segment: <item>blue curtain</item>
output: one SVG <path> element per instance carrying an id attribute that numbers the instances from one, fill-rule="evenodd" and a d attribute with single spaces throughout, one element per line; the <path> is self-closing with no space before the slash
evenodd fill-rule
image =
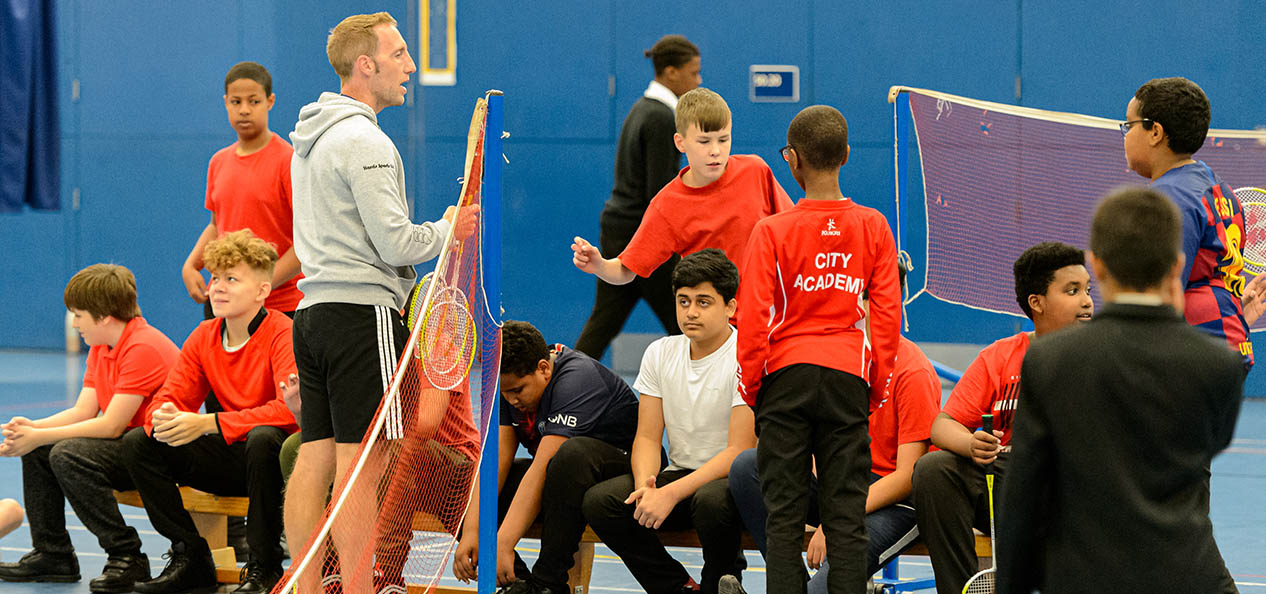
<path id="1" fill-rule="evenodd" d="M 56 210 L 60 208 L 59 186 L 60 134 L 58 119 L 57 70 L 56 46 L 57 42 L 54 0 L 0 0 L 0 212 L 18 212 L 26 205 L 39 210 Z"/>

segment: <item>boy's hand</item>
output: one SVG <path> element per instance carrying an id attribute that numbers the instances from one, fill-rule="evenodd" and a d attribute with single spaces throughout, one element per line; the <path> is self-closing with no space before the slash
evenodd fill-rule
<path id="1" fill-rule="evenodd" d="M 812 569 L 817 570 L 821 569 L 821 563 L 825 560 L 826 548 L 824 530 L 820 525 L 811 538 L 806 551 L 808 566 Z"/>
<path id="2" fill-rule="evenodd" d="M 461 208 L 460 215 L 457 214 L 458 209 L 454 206 L 449 206 L 442 218 L 453 226 L 453 235 L 456 240 L 461 241 L 466 239 L 472 235 L 478 229 L 478 215 L 480 211 L 479 205 L 472 204 Z"/>
<path id="3" fill-rule="evenodd" d="M 497 586 L 506 586 L 513 582 L 518 581 L 514 567 L 514 562 L 515 554 L 513 546 L 500 546 L 500 542 L 497 548 Z"/>
<path id="4" fill-rule="evenodd" d="M 973 461 L 980 465 L 984 465 L 992 462 L 995 460 L 1000 449 L 1000 441 L 1005 432 L 995 429 L 992 435 L 981 430 L 978 430 L 973 433 L 970 448 L 971 454 Z"/>
<path id="5" fill-rule="evenodd" d="M 455 577 L 463 582 L 468 583 L 472 580 L 477 580 L 478 552 L 477 536 L 467 537 L 464 533 L 459 542 L 454 555 L 453 573 Z"/>
<path id="6" fill-rule="evenodd" d="M 207 286 L 201 272 L 188 266 L 183 266 L 181 273 L 184 284 L 191 299 L 198 303 L 206 303 L 208 299 L 207 294 Z"/>
<path id="7" fill-rule="evenodd" d="M 25 418 L 18 417 L 3 426 L 3 436 L 5 440 L 0 447 L 0 455 L 11 457 L 20 457 L 42 445 L 39 437 L 40 429 L 36 427 Z M 19 418 L 26 423 L 15 423 Z"/>
<path id="8" fill-rule="evenodd" d="M 598 271 L 598 264 L 603 258 L 598 248 L 594 246 L 579 236 L 576 236 L 571 247 L 573 251 L 573 263 L 579 269 L 590 274 L 596 274 Z"/>
<path id="9" fill-rule="evenodd" d="M 206 434 L 218 432 L 214 414 L 203 414 L 179 411 L 168 401 L 153 413 L 153 437 L 160 442 L 173 447 L 177 447 L 188 444 Z"/>
<path id="10" fill-rule="evenodd" d="M 1246 322 L 1251 326 L 1266 310 L 1266 274 L 1262 274 L 1255 277 L 1245 287 L 1242 298 L 1242 304 L 1243 312 Z"/>
<path id="11" fill-rule="evenodd" d="M 658 529 L 679 501 L 669 490 L 656 488 L 656 478 L 652 476 L 647 479 L 645 486 L 634 491 L 624 503 L 629 504 L 636 502 L 633 518 L 641 525 L 648 528 Z"/>
<path id="12" fill-rule="evenodd" d="M 299 381 L 297 375 L 292 373 L 288 377 L 286 381 L 279 384 L 279 387 L 282 391 L 284 402 L 296 420 L 300 419 L 301 402 L 299 386 Z"/>

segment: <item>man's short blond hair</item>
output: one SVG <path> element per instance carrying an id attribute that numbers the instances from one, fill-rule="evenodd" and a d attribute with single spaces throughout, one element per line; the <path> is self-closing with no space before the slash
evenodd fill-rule
<path id="1" fill-rule="evenodd" d="M 257 237 L 248 228 L 238 231 L 227 233 L 218 239 L 207 243 L 203 252 L 204 267 L 213 273 L 225 271 L 243 263 L 253 270 L 271 279 L 278 256 L 276 249 L 268 243 Z"/>
<path id="2" fill-rule="evenodd" d="M 398 23 L 387 11 L 378 13 L 354 15 L 347 17 L 332 30 L 327 40 L 327 55 L 331 65 L 342 81 L 346 81 L 352 74 L 358 57 L 362 55 L 373 57 L 377 53 L 378 37 L 375 28 L 383 24 L 394 26 Z"/>
<path id="3" fill-rule="evenodd" d="M 112 264 L 94 264 L 76 273 L 69 281 L 64 292 L 64 301 L 67 309 L 87 311 L 96 322 L 108 315 L 124 323 L 142 315 L 137 302 L 137 286 L 133 273 L 125 267 Z"/>
<path id="4" fill-rule="evenodd" d="M 681 96 L 677 105 L 675 116 L 676 131 L 685 136 L 691 124 L 696 124 L 701 132 L 714 132 L 723 129 L 730 123 L 731 113 L 725 100 L 715 92 L 703 87 L 698 87 Z"/>

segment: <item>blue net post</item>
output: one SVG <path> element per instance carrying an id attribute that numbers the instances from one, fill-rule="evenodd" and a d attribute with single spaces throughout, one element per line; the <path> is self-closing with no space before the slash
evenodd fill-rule
<path id="1" fill-rule="evenodd" d="M 483 282 L 488 301 L 488 310 L 494 317 L 497 324 L 501 324 L 501 206 L 503 155 L 503 95 L 498 91 L 489 91 L 485 134 L 484 161 L 484 176 L 482 191 Z M 479 473 L 480 479 L 479 503 L 478 568 L 477 593 L 484 594 L 494 592 L 496 587 L 498 484 L 499 436 L 499 396 L 494 396 L 491 403 Z"/>

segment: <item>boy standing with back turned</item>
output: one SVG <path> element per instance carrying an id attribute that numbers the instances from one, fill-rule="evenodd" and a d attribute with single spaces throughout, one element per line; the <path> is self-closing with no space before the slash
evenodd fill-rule
<path id="1" fill-rule="evenodd" d="M 782 153 L 806 197 L 791 210 L 757 222 L 748 245 L 739 299 L 738 348 L 743 397 L 756 413 L 757 464 L 767 509 L 767 593 L 805 593 L 807 576 L 801 556 L 812 460 L 817 461 L 820 489 L 821 526 L 828 540 L 829 592 L 862 592 L 866 582 L 867 541 L 864 521 L 870 463 L 867 417 L 870 407 L 879 403 L 894 365 L 900 334 L 900 295 L 894 237 L 881 213 L 846 199 L 839 186 L 839 171 L 849 154 L 847 120 L 833 107 L 818 105 L 803 109 L 790 124 Z M 869 292 L 873 357 L 868 356 L 864 331 L 856 325 L 865 315 L 858 302 L 864 290 Z"/>
<path id="2" fill-rule="evenodd" d="M 1034 344 L 1025 355 L 1008 480 L 1000 492 L 999 513 L 1007 520 L 998 524 L 998 592 L 1057 594 L 1090 590 L 1117 593 L 1188 592 L 1236 592 L 1216 543 L 1209 515 L 1209 467 L 1212 458 L 1230 444 L 1240 406 L 1244 374 L 1240 356 L 1187 324 L 1174 306 L 1182 307 L 1182 223 L 1175 205 L 1153 189 L 1128 188 L 1106 197 L 1096 210 L 1091 227 L 1089 260 L 1108 305 L 1081 329 L 1062 332 Z"/>

